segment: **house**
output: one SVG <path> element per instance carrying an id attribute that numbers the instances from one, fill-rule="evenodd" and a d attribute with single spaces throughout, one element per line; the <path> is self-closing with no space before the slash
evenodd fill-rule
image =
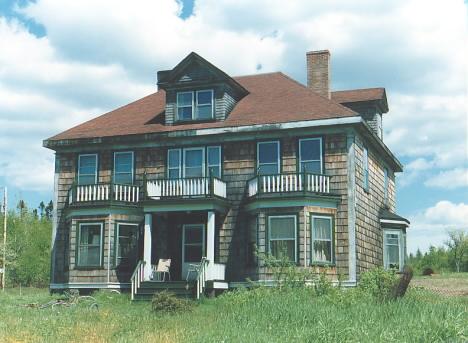
<path id="1" fill-rule="evenodd" d="M 330 53 L 326 51 L 307 52 L 307 87 L 280 72 L 232 77 L 193 52 L 174 67 L 157 73 L 157 92 L 70 129 L 44 141 L 44 146 L 55 151 L 55 204 L 51 280 L 50 289 L 131 288 L 133 298 L 144 298 L 161 287 L 196 294 L 241 286 L 247 278 L 264 283 L 272 278 L 271 271 L 265 267 L 264 254 L 288 259 L 302 268 L 326 269 L 332 278 L 340 277 L 344 284 L 355 285 L 361 273 L 376 266 L 402 268 L 405 260 L 407 220 L 395 214 L 395 173 L 402 172 L 402 165 L 383 142 L 382 119 L 388 108 L 385 88 L 330 91 Z M 169 275 L 155 281 L 155 267 L 161 259 L 170 259 Z"/>

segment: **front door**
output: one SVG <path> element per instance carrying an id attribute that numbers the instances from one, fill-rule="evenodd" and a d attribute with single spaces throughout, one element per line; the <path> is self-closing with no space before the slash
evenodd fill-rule
<path id="1" fill-rule="evenodd" d="M 187 276 L 187 273 L 190 267 L 190 264 L 196 264 L 200 263 L 202 256 L 205 256 L 205 232 L 203 224 L 183 224 L 182 241 L 182 279 L 185 280 Z M 196 274 L 191 272 L 190 279 L 195 279 Z"/>

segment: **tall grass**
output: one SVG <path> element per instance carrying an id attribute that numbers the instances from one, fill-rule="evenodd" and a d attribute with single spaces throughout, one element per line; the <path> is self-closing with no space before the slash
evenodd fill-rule
<path id="1" fill-rule="evenodd" d="M 467 342 L 468 317 L 467 313 L 468 299 L 460 298 L 444 298 L 420 289 L 411 289 L 403 299 L 382 303 L 361 295 L 358 289 L 332 292 L 324 296 L 317 296 L 312 288 L 285 289 L 281 290 L 260 288 L 255 290 L 230 292 L 215 299 L 205 299 L 190 312 L 171 314 L 153 314 L 150 303 L 131 303 L 128 296 L 100 292 L 95 295 L 100 306 L 98 310 L 90 309 L 85 304 L 70 308 L 40 309 L 25 308 L 17 305 L 35 302 L 45 303 L 52 298 L 44 291 L 23 290 L 21 297 L 17 291 L 8 290 L 6 294 L 0 294 L 0 342 L 142 342 L 363 342 Z"/>

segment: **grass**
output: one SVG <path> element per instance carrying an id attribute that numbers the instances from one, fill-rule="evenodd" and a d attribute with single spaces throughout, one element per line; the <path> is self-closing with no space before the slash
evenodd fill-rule
<path id="1" fill-rule="evenodd" d="M 105 292 L 95 293 L 100 309 L 91 309 L 84 303 L 69 308 L 41 309 L 18 306 L 30 303 L 45 303 L 58 297 L 48 295 L 47 290 L 23 289 L 21 296 L 18 289 L 7 290 L 5 294 L 0 294 L 0 342 L 211 342 L 425 342 L 464 342 L 468 340 L 468 297 L 443 297 L 422 289 L 410 289 L 404 298 L 394 302 L 382 303 L 358 296 L 358 292 L 353 289 L 328 296 L 314 296 L 309 288 L 283 291 L 262 289 L 247 291 L 231 292 L 215 299 L 204 300 L 190 312 L 172 315 L 154 314 L 150 309 L 150 303 L 131 303 L 128 296 Z"/>

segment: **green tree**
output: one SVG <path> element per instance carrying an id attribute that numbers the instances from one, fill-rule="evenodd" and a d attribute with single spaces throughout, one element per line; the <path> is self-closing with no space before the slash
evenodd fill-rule
<path id="1" fill-rule="evenodd" d="M 449 238 L 445 243 L 449 249 L 449 253 L 455 265 L 457 273 L 461 271 L 461 266 L 465 259 L 468 255 L 468 236 L 465 231 L 459 230 L 452 230 L 448 232 Z"/>

